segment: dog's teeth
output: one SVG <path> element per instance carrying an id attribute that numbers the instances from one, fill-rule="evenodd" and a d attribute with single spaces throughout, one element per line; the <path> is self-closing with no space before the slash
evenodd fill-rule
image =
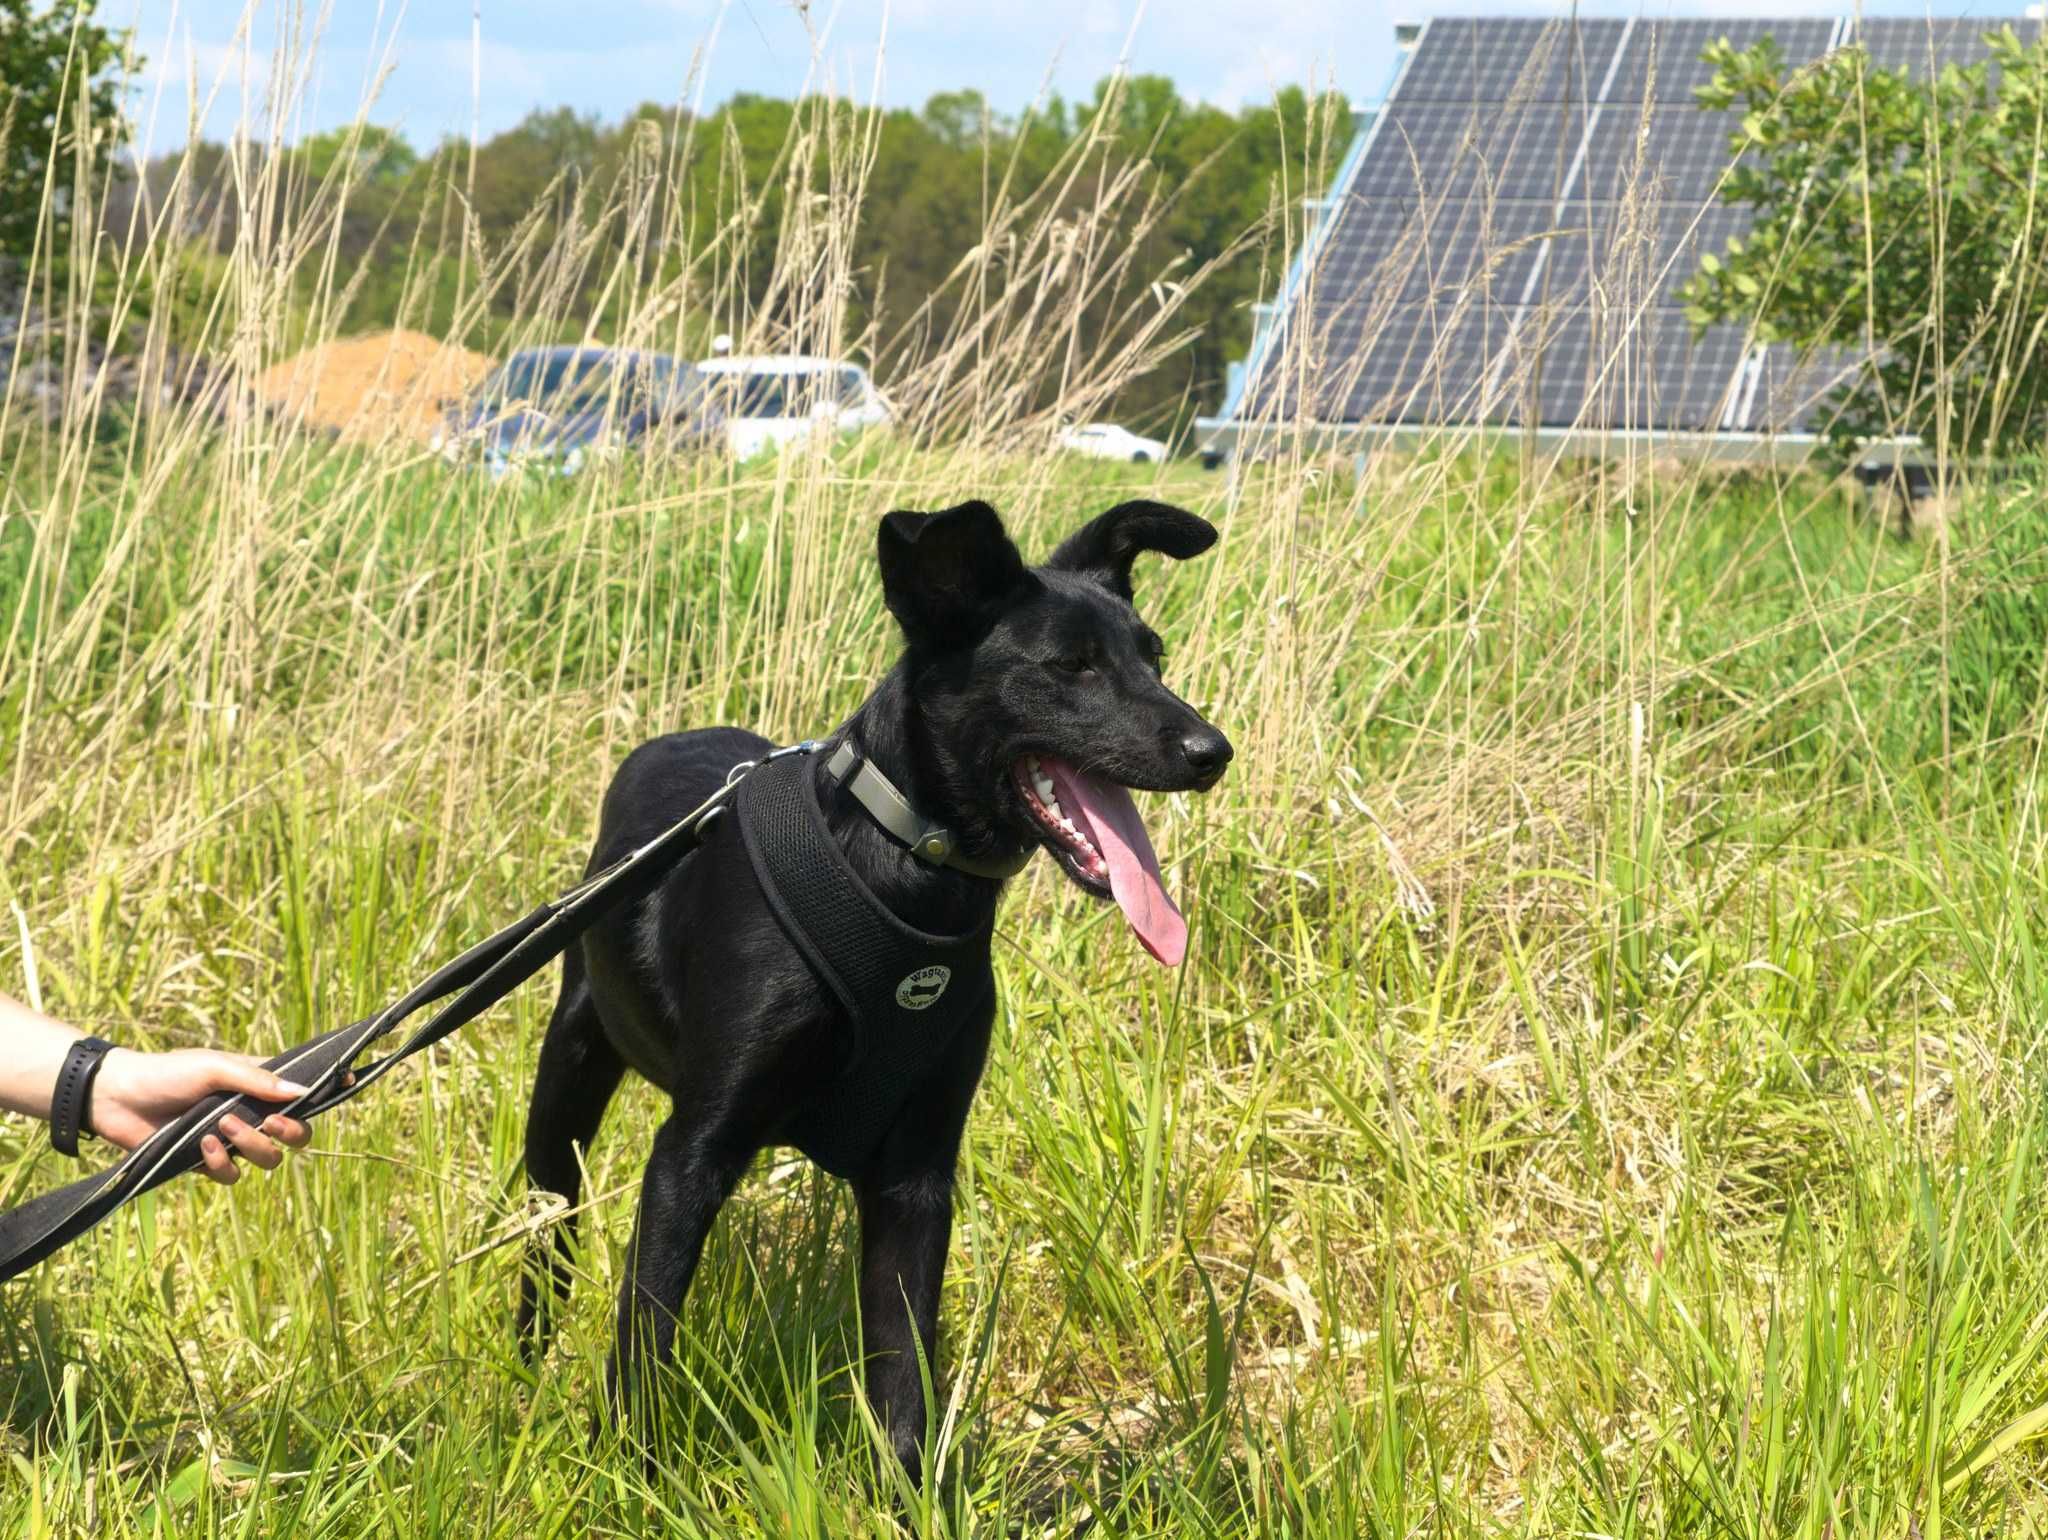
<path id="1" fill-rule="evenodd" d="M 1032 775 L 1032 789 L 1043 807 L 1056 819 L 1064 816 L 1056 795 L 1056 789 L 1050 777 L 1034 768 Z"/>

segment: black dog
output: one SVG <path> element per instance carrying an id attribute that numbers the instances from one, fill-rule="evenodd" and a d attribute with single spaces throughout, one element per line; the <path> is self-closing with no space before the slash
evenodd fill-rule
<path id="1" fill-rule="evenodd" d="M 647 1163 L 608 1382 L 615 1403 L 628 1403 L 646 1356 L 666 1357 L 681 1304 L 715 1214 L 761 1147 L 792 1144 L 853 1181 L 862 1227 L 860 1290 L 868 1396 L 912 1478 L 919 1476 L 925 1416 L 918 1357 L 932 1358 L 957 1150 L 988 1047 L 993 995 L 958 996 L 966 1014 L 920 1065 L 881 1088 L 889 1106 L 870 1148 L 845 1149 L 847 1079 L 864 1051 L 846 1007 L 791 938 L 788 915 L 765 894 L 738 830 L 721 826 L 653 893 L 606 918 L 566 955 L 561 991 L 540 1057 L 524 1151 L 530 1180 L 576 1204 L 585 1148 L 628 1065 L 673 1097 Z M 1189 559 L 1214 544 L 1216 530 L 1192 514 L 1154 502 L 1127 502 L 1091 521 L 1038 568 L 1027 568 L 992 508 L 973 501 L 937 514 L 893 512 L 881 521 L 878 555 L 885 598 L 908 643 L 901 660 L 827 746 L 851 742 L 927 820 L 951 830 L 954 861 L 943 866 L 899 843 L 818 754 L 797 761 L 832 843 L 879 903 L 911 928 L 967 937 L 983 974 L 1000 879 L 974 873 L 1013 869 L 1042 845 L 1087 893 L 1117 899 L 1144 946 L 1165 963 L 1179 963 L 1187 936 L 1125 789 L 1208 790 L 1233 755 L 1229 741 L 1161 682 L 1162 643 L 1131 606 L 1130 568 L 1144 550 Z M 769 746 L 757 735 L 728 727 L 668 735 L 637 748 L 621 766 L 604 800 L 592 871 L 656 834 Z M 568 1285 L 560 1256 L 531 1259 L 519 1313 L 523 1340 L 542 1342 L 549 1299 Z M 945 991 L 947 968 L 904 976 L 896 1004 L 919 1011 Z M 873 1069 L 864 1072 L 863 1109 L 877 1094 Z"/>

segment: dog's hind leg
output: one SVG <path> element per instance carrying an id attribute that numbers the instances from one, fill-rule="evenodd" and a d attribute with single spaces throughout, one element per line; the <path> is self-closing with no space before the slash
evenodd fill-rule
<path id="1" fill-rule="evenodd" d="M 606 1039 L 585 974 L 580 947 L 572 946 L 564 956 L 562 986 L 540 1053 L 526 1130 L 525 1163 L 528 1179 L 536 1187 L 564 1198 L 572 1210 L 581 1197 L 582 1159 L 623 1076 L 624 1062 Z M 570 1282 L 569 1257 L 578 1224 L 573 1212 L 552 1226 L 552 1237 L 536 1236 L 528 1247 L 517 1324 L 522 1350 L 532 1359 L 546 1345 L 551 1307 L 566 1293 Z"/>

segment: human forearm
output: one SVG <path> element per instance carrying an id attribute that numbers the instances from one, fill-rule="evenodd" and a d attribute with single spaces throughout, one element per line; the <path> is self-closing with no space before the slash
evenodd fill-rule
<path id="1" fill-rule="evenodd" d="M 55 1084 L 68 1048 L 82 1033 L 0 993 L 0 1108 L 39 1117 L 48 1117 Z"/>

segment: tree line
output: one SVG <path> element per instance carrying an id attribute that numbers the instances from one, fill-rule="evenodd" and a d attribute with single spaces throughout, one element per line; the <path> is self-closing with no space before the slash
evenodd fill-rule
<path id="1" fill-rule="evenodd" d="M 1113 258 L 1114 279 L 1076 301 L 1095 311 L 1089 337 L 1114 338 L 1124 311 L 1142 312 L 1147 288 L 1204 277 L 1175 296 L 1178 345 L 1117 386 L 1111 406 L 1124 419 L 1168 430 L 1219 404 L 1227 363 L 1245 352 L 1253 301 L 1273 285 L 1304 195 L 1319 192 L 1351 129 L 1346 103 L 1292 89 L 1236 113 L 1184 98 L 1168 79 L 1148 76 L 1101 84 L 1086 104 L 1053 98 L 1029 113 L 1001 114 L 974 91 L 942 92 L 917 109 L 869 109 L 836 101 L 741 95 L 698 118 L 650 103 L 611 121 L 563 108 L 540 111 L 474 146 L 453 138 L 426 150 L 375 124 L 320 133 L 268 154 L 205 141 L 143 163 L 105 205 L 110 228 L 142 218 L 192 249 L 176 304 L 196 313 L 211 305 L 220 274 L 210 263 L 253 235 L 263 246 L 286 241 L 309 207 L 323 206 L 321 249 L 295 258 L 295 286 L 305 300 L 330 294 L 318 331 L 354 332 L 402 323 L 490 351 L 542 340 L 615 340 L 640 299 L 694 264 L 719 276 L 700 285 L 680 346 L 702 348 L 718 330 L 744 331 L 749 317 L 809 314 L 813 321 L 787 333 L 795 345 L 865 354 L 881 380 L 952 328 L 1003 264 L 991 241 L 1020 239 L 1015 209 L 1034 208 L 1042 239 L 1065 218 Z M 846 285 L 831 307 L 806 290 L 801 268 L 817 254 L 790 256 L 793 224 L 822 220 Z M 973 285 L 956 281 L 964 265 L 978 268 Z M 251 200 L 252 181 L 276 190 Z"/>
<path id="2" fill-rule="evenodd" d="M 1024 112 L 1000 113 L 972 89 L 937 94 L 916 110 L 742 94 L 704 115 L 646 103 L 615 117 L 546 109 L 475 145 L 456 138 L 423 147 L 371 122 L 275 145 L 203 141 L 139 163 L 127 152 L 121 88 L 142 66 L 128 37 L 98 21 L 95 0 L 0 0 L 0 291 L 58 303 L 97 223 L 101 263 L 142 234 L 154 258 L 132 272 L 122 312 L 197 352 L 217 346 L 232 255 L 283 283 L 261 302 L 282 312 L 287 339 L 407 325 L 490 351 L 539 340 L 616 340 L 646 301 L 693 273 L 676 346 L 702 348 L 718 330 L 765 332 L 822 350 L 861 352 L 882 379 L 939 346 L 970 347 L 988 312 L 1010 302 L 1006 325 L 1026 327 L 1052 313 L 1041 292 L 1058 280 L 1074 338 L 1105 349 L 1142 333 L 1108 404 L 1132 422 L 1168 428 L 1219 402 L 1226 366 L 1250 341 L 1250 303 L 1275 284 L 1307 196 L 1320 192 L 1353 127 L 1345 100 L 1291 89 L 1234 113 L 1190 99 L 1156 75 L 1101 82 L 1086 102 L 1051 98 Z M 1042 368 L 1027 390 L 1055 396 L 1060 386 Z"/>

